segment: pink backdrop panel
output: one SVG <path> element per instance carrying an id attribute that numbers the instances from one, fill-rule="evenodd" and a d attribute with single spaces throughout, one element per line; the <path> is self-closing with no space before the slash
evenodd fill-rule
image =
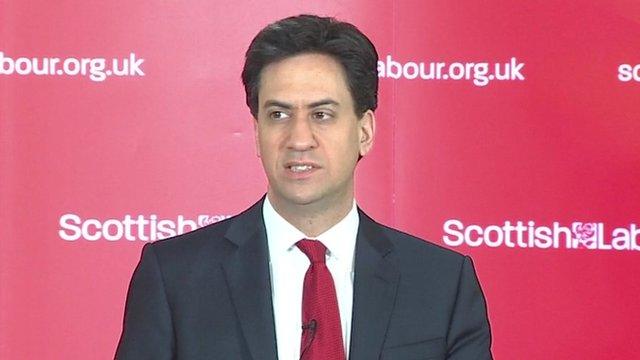
<path id="1" fill-rule="evenodd" d="M 354 23 L 372 38 L 379 51 L 380 88 L 376 145 L 358 167 L 357 194 L 359 204 L 379 221 L 472 256 L 488 301 L 496 359 L 630 359 L 640 352 L 636 334 L 640 319 L 637 303 L 640 241 L 640 122 L 640 56 L 636 48 L 640 30 L 640 6 L 631 0 L 524 3 L 457 1 L 333 1 L 310 4 L 295 1 L 249 2 L 108 2 L 100 3 L 32 1 L 0 3 L 0 359 L 112 358 L 120 333 L 127 285 L 144 243 L 211 223 L 244 210 L 266 191 L 266 181 L 255 153 L 253 126 L 240 80 L 244 51 L 258 30 L 281 17 L 302 13 L 328 14 Z"/>

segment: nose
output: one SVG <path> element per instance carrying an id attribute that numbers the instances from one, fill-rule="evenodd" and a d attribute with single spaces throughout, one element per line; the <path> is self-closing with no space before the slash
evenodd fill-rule
<path id="1" fill-rule="evenodd" d="M 290 123 L 290 129 L 288 143 L 288 148 L 297 151 L 304 151 L 312 149 L 316 147 L 317 143 L 312 125 L 307 117 L 301 116 L 296 116 Z"/>

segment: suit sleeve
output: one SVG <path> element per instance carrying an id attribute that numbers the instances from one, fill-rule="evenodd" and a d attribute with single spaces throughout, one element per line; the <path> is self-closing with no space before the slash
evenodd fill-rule
<path id="1" fill-rule="evenodd" d="M 122 333 L 115 356 L 116 360 L 160 360 L 173 358 L 174 338 L 170 307 L 168 303 L 161 271 L 160 265 L 152 244 L 148 244 L 143 247 L 141 258 L 134 272 L 129 288 L 126 303 Z"/>
<path id="2" fill-rule="evenodd" d="M 465 255 L 459 277 L 457 296 L 451 317 L 447 339 L 447 360 L 491 360 L 491 336 L 485 299 L 479 284 L 471 259 Z"/>

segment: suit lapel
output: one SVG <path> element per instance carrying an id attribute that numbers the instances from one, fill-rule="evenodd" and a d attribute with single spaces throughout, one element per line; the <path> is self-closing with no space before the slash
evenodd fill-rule
<path id="1" fill-rule="evenodd" d="M 222 266 L 242 330 L 253 359 L 277 359 L 276 342 L 271 294 L 269 260 L 266 234 L 262 214 L 263 199 L 237 217 L 226 233 L 226 238 L 236 246 Z"/>
<path id="2" fill-rule="evenodd" d="M 360 210 L 360 223 L 356 245 L 352 325 L 350 352 L 349 359 L 354 360 L 364 360 L 379 359 L 395 300 L 399 275 L 397 267 L 391 260 L 393 247 L 390 241 L 381 231 L 381 227 Z"/>

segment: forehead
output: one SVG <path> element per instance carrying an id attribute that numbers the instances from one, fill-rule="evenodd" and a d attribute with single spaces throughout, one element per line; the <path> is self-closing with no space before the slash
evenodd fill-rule
<path id="1" fill-rule="evenodd" d="M 292 56 L 268 65 L 262 70 L 260 78 L 260 86 L 258 94 L 260 108 L 267 100 L 278 100 L 301 104 L 313 102 L 325 98 L 332 98 L 338 102 L 351 104 L 350 94 L 348 87 L 344 70 L 341 64 L 330 56 L 322 54 L 315 54 L 311 53 Z"/>

